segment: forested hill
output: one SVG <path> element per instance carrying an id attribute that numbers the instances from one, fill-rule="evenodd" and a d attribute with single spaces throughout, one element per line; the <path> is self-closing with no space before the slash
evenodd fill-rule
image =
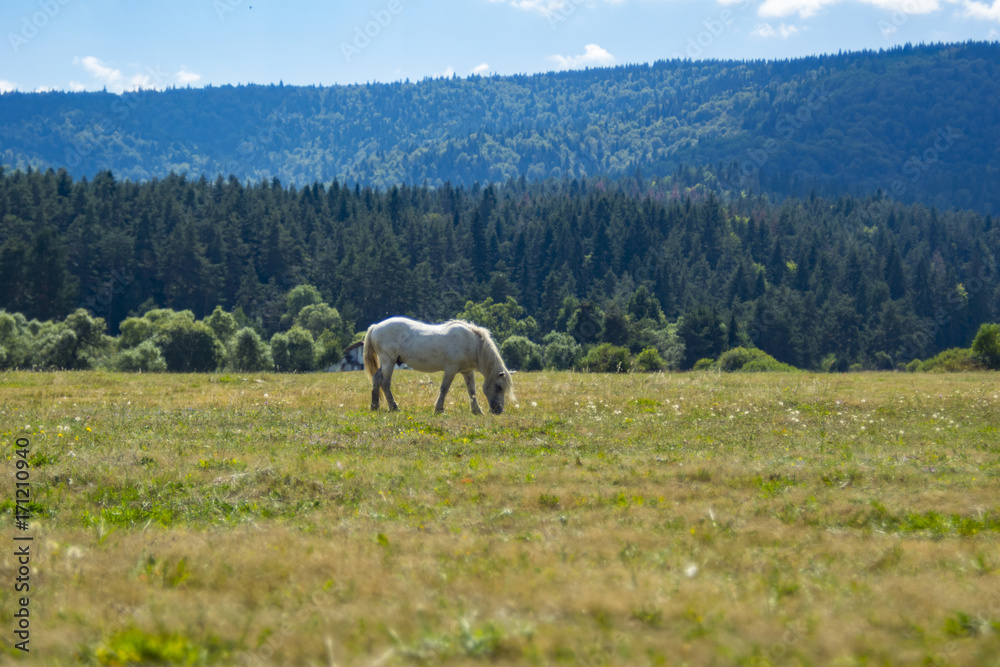
<path id="1" fill-rule="evenodd" d="M 385 191 L 316 183 L 298 190 L 269 180 L 247 186 L 234 179 L 190 180 L 178 175 L 142 183 L 119 181 L 105 171 L 83 183 L 62 172 L 0 173 L 0 308 L 41 319 L 62 318 L 81 305 L 105 318 L 113 329 L 130 314 L 162 306 L 204 317 L 217 306 L 234 311 L 268 337 L 286 327 L 286 294 L 297 285 L 312 284 L 358 331 L 389 315 L 406 314 L 432 321 L 453 317 L 470 301 L 514 299 L 538 323 L 538 337 L 551 330 L 569 333 L 582 343 L 646 346 L 643 332 L 659 335 L 665 323 L 681 316 L 687 366 L 734 346 L 754 344 L 784 362 L 801 367 L 895 366 L 953 347 L 968 347 L 979 325 L 1000 317 L 999 225 L 988 215 L 853 197 L 788 199 L 776 206 L 763 196 L 721 201 L 709 190 L 694 187 L 677 193 L 670 177 L 653 183 L 632 178 L 533 182 L 520 179 L 498 186 L 459 188 L 394 187 Z"/>
<path id="2" fill-rule="evenodd" d="M 323 87 L 233 86 L 132 93 L 8 93 L 0 96 L 0 163 L 10 168 L 66 168 L 74 177 L 91 177 L 103 168 L 134 181 L 166 176 L 170 171 L 213 179 L 219 174 L 257 181 L 276 176 L 286 183 L 358 182 L 384 188 L 396 184 L 467 185 L 525 175 L 529 178 L 633 175 L 639 167 L 647 177 L 670 173 L 680 164 L 708 165 L 725 180 L 721 189 L 805 195 L 893 191 L 899 200 L 996 212 L 1000 205 L 1000 42 L 908 47 L 780 61 L 677 61 L 535 75 L 436 79 L 419 82 Z"/>

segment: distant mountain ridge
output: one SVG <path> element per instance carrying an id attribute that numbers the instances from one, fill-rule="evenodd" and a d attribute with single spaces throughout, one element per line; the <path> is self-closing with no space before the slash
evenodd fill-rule
<path id="1" fill-rule="evenodd" d="M 458 78 L 334 87 L 230 86 L 127 93 L 8 93 L 0 96 L 0 164 L 7 168 L 63 168 L 79 179 L 109 168 L 117 177 L 141 180 L 164 177 L 172 171 L 213 178 L 219 173 L 256 181 L 274 178 L 299 185 L 336 180 L 385 188 L 398 183 L 441 185 L 505 180 L 522 175 L 533 181 L 549 177 L 672 173 L 680 165 L 706 165 L 722 189 L 763 191 L 778 194 L 864 194 L 880 190 L 896 199 L 996 213 L 1000 205 L 1000 42 L 911 46 L 779 61 L 663 61 L 652 64 L 532 75 Z"/>

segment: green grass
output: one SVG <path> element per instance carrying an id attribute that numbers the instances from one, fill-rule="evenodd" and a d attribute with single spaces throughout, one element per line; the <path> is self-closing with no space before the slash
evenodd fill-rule
<path id="1" fill-rule="evenodd" d="M 99 373 L 0 374 L 0 448 L 12 474 L 14 438 L 30 438 L 33 525 L 32 652 L 26 657 L 13 650 L 9 628 L 0 635 L 4 657 L 33 663 L 322 664 L 993 664 L 1000 653 L 1000 391 L 992 374 L 627 374 L 521 373 L 516 376 L 519 404 L 500 417 L 470 415 L 465 394 L 453 389 L 444 415 L 432 414 L 438 378 L 402 371 L 393 378 L 400 413 L 368 412 L 370 391 L 363 374 L 261 375 L 134 375 Z M 15 561 L 0 558 L 0 616 L 13 617 Z M 0 516 L 8 546 L 13 532 L 13 474 L 0 475 Z"/>

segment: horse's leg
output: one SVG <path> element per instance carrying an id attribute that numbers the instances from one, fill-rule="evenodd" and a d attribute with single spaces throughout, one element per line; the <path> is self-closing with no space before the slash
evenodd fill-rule
<path id="1" fill-rule="evenodd" d="M 476 392 L 474 372 L 472 371 L 468 371 L 463 373 L 467 388 L 470 398 L 471 410 L 474 415 L 482 415 L 483 413 L 477 401 Z"/>
<path id="2" fill-rule="evenodd" d="M 445 370 L 439 396 L 435 406 L 435 413 L 442 413 L 444 410 L 444 403 L 446 395 L 455 376 L 455 371 Z"/>
<path id="3" fill-rule="evenodd" d="M 381 383 L 382 390 L 385 395 L 387 404 L 390 412 L 398 410 L 398 406 L 393 396 L 390 388 L 395 359 L 384 359 L 380 358 L 381 365 L 380 370 L 382 374 Z"/>
<path id="4" fill-rule="evenodd" d="M 372 380 L 373 384 L 371 402 L 371 410 L 376 411 L 379 409 L 380 399 L 380 388 L 382 376 L 382 371 L 380 367 L 374 374 Z"/>

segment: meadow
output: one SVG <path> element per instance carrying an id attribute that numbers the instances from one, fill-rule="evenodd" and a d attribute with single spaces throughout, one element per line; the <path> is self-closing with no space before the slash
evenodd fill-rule
<path id="1" fill-rule="evenodd" d="M 1000 665 L 1000 385 L 995 374 L 721 374 L 710 372 L 608 375 L 550 372 L 516 374 L 517 403 L 500 416 L 471 416 L 463 387 L 453 386 L 445 415 L 431 413 L 440 377 L 400 370 L 392 386 L 402 411 L 371 413 L 365 374 L 120 374 L 96 372 L 0 373 L 0 435 L 5 471 L 0 478 L 0 661 L 33 664 L 218 664 L 405 665 L 409 664 L 764 665 Z M 15 535 L 32 535 L 30 654 L 14 649 Z M 31 525 L 27 532 L 13 528 L 18 437 L 30 440 Z"/>

